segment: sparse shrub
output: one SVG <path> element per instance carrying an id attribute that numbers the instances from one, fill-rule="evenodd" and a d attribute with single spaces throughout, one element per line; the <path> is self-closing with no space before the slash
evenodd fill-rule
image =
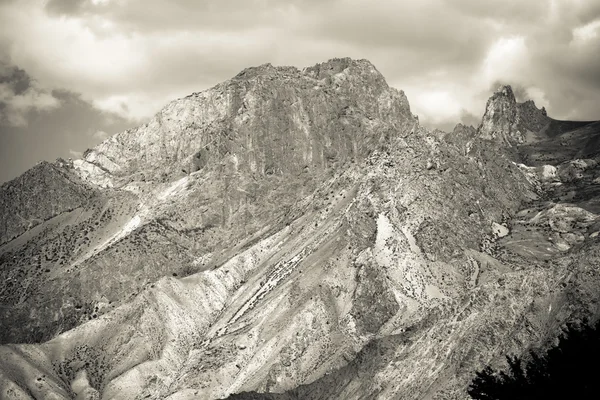
<path id="1" fill-rule="evenodd" d="M 585 323 L 579 326 L 573 324 L 569 325 L 559 340 L 558 344 L 550 349 L 544 355 L 532 351 L 523 359 L 515 357 L 507 357 L 509 368 L 508 372 L 500 371 L 495 371 L 489 366 L 477 373 L 468 390 L 469 395 L 474 399 L 481 400 L 506 400 L 567 399 L 596 399 L 600 390 L 600 365 L 596 362 L 600 356 L 600 322 L 592 326 Z"/>

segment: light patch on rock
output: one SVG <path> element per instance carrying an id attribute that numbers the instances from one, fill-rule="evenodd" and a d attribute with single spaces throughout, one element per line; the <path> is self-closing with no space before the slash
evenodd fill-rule
<path id="1" fill-rule="evenodd" d="M 147 213 L 147 209 L 143 209 L 141 212 L 133 216 L 120 230 L 115 233 L 102 243 L 94 248 L 85 256 L 78 260 L 75 264 L 79 264 L 93 256 L 99 253 L 103 250 L 116 243 L 130 234 L 141 225 L 142 219 L 142 215 Z"/>
<path id="2" fill-rule="evenodd" d="M 212 259 L 213 258 L 213 254 L 211 253 L 207 253 L 200 256 L 193 260 L 192 265 L 196 266 L 194 267 L 207 265 Z"/>
<path id="3" fill-rule="evenodd" d="M 495 222 L 492 223 L 492 228 L 493 232 L 498 238 L 502 238 L 508 235 L 510 231 L 509 230 L 505 225 L 499 224 Z"/>
<path id="4" fill-rule="evenodd" d="M 406 227 L 401 227 L 402 232 L 408 241 L 411 251 L 416 254 L 421 254 L 421 250 L 419 246 L 417 245 L 415 237 L 412 234 Z"/>
<path id="5" fill-rule="evenodd" d="M 77 372 L 75 378 L 71 384 L 71 388 L 74 394 L 76 395 L 75 400 L 95 400 L 100 398 L 99 393 L 97 390 L 90 386 L 86 370 L 81 370 Z"/>
<path id="6" fill-rule="evenodd" d="M 85 160 L 79 159 L 73 161 L 73 165 L 74 169 L 84 181 L 89 182 L 102 188 L 112 188 L 113 184 L 112 180 L 108 174 L 103 170 L 97 166 Z"/>
<path id="7" fill-rule="evenodd" d="M 540 183 L 544 183 L 549 184 L 553 183 L 560 182 L 560 179 L 558 174 L 558 170 L 555 166 L 551 165 L 545 165 L 538 167 L 527 166 L 527 165 L 520 163 L 514 163 L 525 175 L 528 181 L 539 189 L 540 187 Z"/>
<path id="8" fill-rule="evenodd" d="M 555 166 L 549 165 L 542 165 L 544 166 L 540 167 L 541 171 L 541 177 L 542 181 L 550 181 L 557 180 L 558 178 L 557 173 L 557 169 Z"/>
<path id="9" fill-rule="evenodd" d="M 177 195 L 184 191 L 188 182 L 190 177 L 186 176 L 171 184 L 170 186 L 157 196 L 159 200 L 163 201 L 170 197 Z"/>
<path id="10" fill-rule="evenodd" d="M 121 189 L 138 195 L 139 195 L 142 193 L 140 185 L 136 183 L 131 183 L 126 185 Z"/>
<path id="11" fill-rule="evenodd" d="M 445 295 L 444 295 L 437 286 L 435 286 L 431 284 L 427 284 L 425 290 L 426 293 L 429 299 L 437 298 L 440 299 L 445 299 L 449 297 Z"/>
<path id="12" fill-rule="evenodd" d="M 539 188 L 540 183 L 539 182 L 539 178 L 535 167 L 530 167 L 526 165 L 525 164 L 512 162 L 512 163 L 518 167 L 525 176 L 528 182 L 534 186 L 534 187 Z"/>
<path id="13" fill-rule="evenodd" d="M 572 231 L 572 223 L 578 223 L 586 225 L 590 224 L 597 219 L 597 215 L 574 205 L 557 204 L 547 211 L 548 223 L 551 229 L 557 232 L 561 232 L 566 233 Z"/>
<path id="14" fill-rule="evenodd" d="M 413 311 L 416 305 L 412 300 L 419 302 L 435 298 L 442 299 L 449 298 L 442 293 L 438 287 L 431 283 L 430 271 L 428 269 L 428 265 L 415 238 L 407 227 L 401 227 L 399 232 L 395 229 L 388 217 L 381 213 L 377 220 L 377 234 L 373 254 L 378 265 L 382 267 L 388 272 L 391 283 L 391 288 L 398 304 L 408 304 L 410 309 L 406 312 Z M 358 262 L 361 257 L 370 258 L 369 249 L 359 255 Z"/>
<path id="15" fill-rule="evenodd" d="M 562 240 L 554 243 L 555 246 L 559 251 L 564 252 L 570 250 L 571 246 L 570 246 L 563 240 Z"/>

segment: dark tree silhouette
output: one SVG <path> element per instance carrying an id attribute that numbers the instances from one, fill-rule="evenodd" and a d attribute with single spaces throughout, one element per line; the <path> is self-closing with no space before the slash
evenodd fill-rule
<path id="1" fill-rule="evenodd" d="M 480 400 L 490 400 L 579 399 L 600 399 L 600 322 L 592 326 L 585 322 L 580 325 L 570 324 L 559 338 L 558 345 L 552 347 L 544 354 L 539 354 L 532 351 L 522 359 L 515 357 L 507 357 L 508 371 L 495 371 L 489 366 L 478 372 L 469 387 L 468 392 L 473 399 Z"/>

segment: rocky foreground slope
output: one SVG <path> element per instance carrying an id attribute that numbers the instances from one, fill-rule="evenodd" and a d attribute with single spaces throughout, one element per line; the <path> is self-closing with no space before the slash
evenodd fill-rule
<path id="1" fill-rule="evenodd" d="M 0 290 L 0 338 L 6 345 L 0 347 L 0 398 L 98 398 L 241 399 L 464 398 L 472 372 L 488 364 L 500 364 L 505 353 L 521 353 L 550 342 L 566 321 L 598 315 L 598 208 L 596 191 L 600 184 L 597 149 L 598 123 L 572 123 L 553 120 L 531 102 L 517 103 L 509 87 L 503 87 L 489 100 L 479 129 L 459 125 L 452 133 L 432 132 L 419 125 L 403 93 L 388 86 L 379 72 L 367 61 L 336 59 L 304 69 L 266 65 L 250 68 L 214 88 L 171 102 L 146 125 L 111 137 L 76 161 L 37 166 L 22 177 L 1 187 L 3 236 L 0 255 L 3 284 Z M 58 196 L 22 204 L 20 190 L 36 193 L 42 184 L 55 189 Z"/>

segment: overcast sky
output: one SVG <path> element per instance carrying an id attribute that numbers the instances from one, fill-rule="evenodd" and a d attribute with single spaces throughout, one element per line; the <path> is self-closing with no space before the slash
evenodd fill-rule
<path id="1" fill-rule="evenodd" d="M 376 65 L 391 85 L 405 91 L 413 110 L 425 125 L 449 129 L 458 122 L 477 125 L 488 97 L 501 82 L 511 84 L 521 99 L 532 98 L 538 106 L 545 106 L 552 117 L 560 119 L 600 119 L 600 0 L 591 0 L 227 0 L 0 0 L 0 183 L 14 177 L 41 160 L 76 157 L 109 135 L 137 125 L 152 115 L 168 101 L 207 88 L 234 75 L 245 67 L 262 64 L 306 66 L 335 57 L 367 58 Z"/>

